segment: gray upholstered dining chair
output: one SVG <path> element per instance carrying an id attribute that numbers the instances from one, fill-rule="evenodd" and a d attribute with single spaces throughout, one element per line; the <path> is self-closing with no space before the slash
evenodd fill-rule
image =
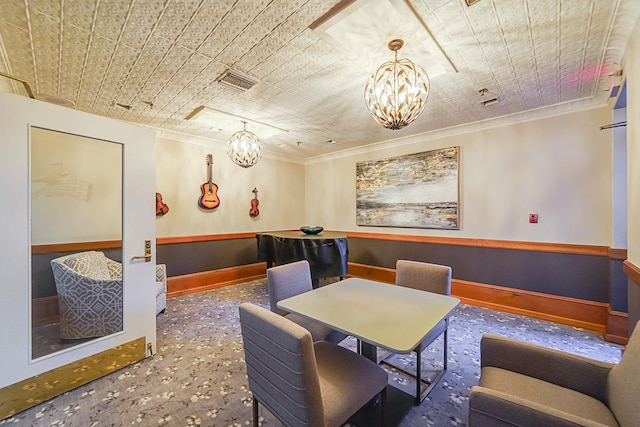
<path id="1" fill-rule="evenodd" d="M 313 342 L 309 331 L 284 317 L 251 303 L 242 303 L 239 308 L 239 313 L 249 386 L 253 396 L 253 425 L 257 427 L 259 418 L 258 407 L 259 402 L 286 426 L 337 427 L 342 425 L 367 403 L 380 396 L 379 405 L 380 425 L 384 419 L 384 411 L 388 375 L 381 367 L 354 352 L 335 344 L 324 341 Z"/>
<path id="2" fill-rule="evenodd" d="M 640 325 L 638 323 L 619 364 L 606 363 L 544 347 L 486 333 L 481 340 L 481 375 L 479 385 L 471 388 L 469 403 L 469 427 L 533 426 L 563 427 L 594 426 L 637 427 L 640 421 Z"/>
<path id="3" fill-rule="evenodd" d="M 447 317 L 436 325 L 426 336 L 413 351 L 416 355 L 416 369 L 415 373 L 409 371 L 391 361 L 392 353 L 388 353 L 379 360 L 416 378 L 416 384 L 415 405 L 419 404 L 435 384 L 440 380 L 447 370 L 448 347 L 447 332 L 449 319 Z M 405 260 L 397 260 L 395 285 L 446 295 L 451 295 L 451 282 L 452 272 L 450 267 L 436 264 Z M 441 335 L 444 337 L 443 348 L 443 369 L 431 380 L 422 379 L 421 353 Z M 422 387 L 424 382 L 427 387 Z"/>
<path id="4" fill-rule="evenodd" d="M 302 326 L 310 332 L 314 341 L 322 340 L 331 342 L 338 343 L 347 337 L 347 335 L 326 326 L 293 313 L 290 313 L 277 307 L 277 303 L 281 300 L 287 298 L 309 291 L 313 289 L 309 262 L 305 260 L 295 262 L 281 265 L 267 269 L 267 283 L 270 301 L 270 305 L 271 311 L 286 317 L 290 320 Z"/>

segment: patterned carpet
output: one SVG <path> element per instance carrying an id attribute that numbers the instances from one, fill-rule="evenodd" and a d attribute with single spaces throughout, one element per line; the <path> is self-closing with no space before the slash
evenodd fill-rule
<path id="1" fill-rule="evenodd" d="M 230 287 L 168 299 L 167 312 L 158 317 L 158 351 L 155 356 L 67 393 L 0 422 L 0 426 L 238 426 L 251 425 L 251 395 L 248 391 L 237 307 L 242 302 L 247 301 L 269 307 L 263 279 Z M 603 341 L 598 333 L 461 304 L 452 314 L 449 332 L 449 371 L 422 404 L 412 408 L 402 421 L 401 426 L 465 426 L 467 422 L 469 389 L 479 381 L 479 340 L 484 332 L 495 333 L 609 362 L 618 362 L 622 347 Z M 424 374 L 428 376 L 430 369 L 441 367 L 442 338 L 423 353 Z M 391 372 L 391 382 L 411 393 L 414 385 L 409 381 Z M 264 426 L 281 426 L 279 422 L 261 407 Z M 401 361 L 412 364 L 412 356 L 395 356 Z M 343 345 L 354 348 L 355 340 L 349 338 Z"/>

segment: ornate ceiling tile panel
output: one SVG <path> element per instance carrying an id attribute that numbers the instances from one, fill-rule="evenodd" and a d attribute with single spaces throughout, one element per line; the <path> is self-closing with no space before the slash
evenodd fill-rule
<path id="1" fill-rule="evenodd" d="M 540 108 L 565 108 L 604 105 L 608 99 L 609 73 L 620 69 L 629 40 L 640 16 L 640 2 L 633 0 L 535 0 L 515 1 L 481 0 L 470 7 L 462 0 L 389 0 L 412 7 L 450 61 L 456 71 L 431 77 L 432 90 L 424 114 L 400 132 L 383 129 L 370 118 L 363 101 L 363 87 L 372 70 L 359 64 L 308 27 L 342 1 L 338 0 L 20 0 L 0 1 L 0 70 L 27 80 L 39 96 L 61 97 L 74 102 L 77 109 L 159 128 L 167 135 L 193 134 L 222 144 L 235 129 L 212 132 L 212 128 L 184 120 L 196 107 L 208 106 L 289 130 L 284 135 L 263 140 L 267 152 L 305 158 L 401 137 L 529 111 L 537 115 Z M 258 82 L 244 94 L 220 86 L 216 80 L 229 68 Z M 499 98 L 498 104 L 483 108 L 481 88 L 488 88 L 487 96 Z M 0 87 L 26 96 L 23 86 L 11 82 Z M 339 140 L 339 144 L 326 144 L 329 139 Z M 409 46 L 421 40 L 404 40 Z"/>

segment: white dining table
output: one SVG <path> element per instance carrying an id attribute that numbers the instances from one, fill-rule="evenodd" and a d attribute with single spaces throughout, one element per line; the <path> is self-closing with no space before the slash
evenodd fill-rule
<path id="1" fill-rule="evenodd" d="M 445 319 L 460 302 L 458 298 L 360 278 L 349 278 L 279 301 L 276 305 L 282 309 L 316 321 L 360 340 L 361 344 L 359 351 L 365 357 L 377 363 L 377 347 L 399 354 L 410 353 L 438 323 Z"/>

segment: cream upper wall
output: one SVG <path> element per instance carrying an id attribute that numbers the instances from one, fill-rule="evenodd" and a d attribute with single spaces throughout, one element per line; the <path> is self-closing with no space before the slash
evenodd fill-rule
<path id="1" fill-rule="evenodd" d="M 122 144 L 42 129 L 33 127 L 31 131 L 31 188 L 31 245 L 109 240 L 122 240 L 122 175 L 123 149 Z"/>
<path id="2" fill-rule="evenodd" d="M 177 141 L 166 139 L 158 139 L 156 149 L 156 191 L 161 193 L 170 210 L 166 215 L 156 218 L 157 237 L 183 236 L 291 229 L 303 225 L 305 208 L 304 203 L 305 177 L 303 165 L 264 157 L 256 166 L 245 169 L 232 162 L 227 155 L 225 144 Z M 206 156 L 209 152 L 213 157 L 212 180 L 219 188 L 217 193 L 221 204 L 213 210 L 202 210 L 197 204 L 201 194 L 201 187 L 207 180 Z M 258 191 L 260 216 L 252 218 L 249 214 L 254 186 Z"/>
<path id="3" fill-rule="evenodd" d="M 635 30 L 636 37 L 632 37 L 632 44 L 628 49 L 623 71 L 627 77 L 627 132 L 628 200 L 628 260 L 636 266 L 640 266 L 640 223 L 638 219 L 640 215 L 640 102 L 640 36 L 640 22 Z"/>
<path id="4" fill-rule="evenodd" d="M 609 245 L 611 233 L 611 177 L 612 173 L 611 138 L 609 131 L 600 131 L 599 126 L 610 123 L 611 114 L 608 107 L 523 122 L 415 143 L 358 154 L 306 165 L 306 194 L 307 222 L 338 230 L 423 235 L 578 244 Z M 361 161 L 372 160 L 434 149 L 460 145 L 460 199 L 461 215 L 460 230 L 448 230 L 360 227 L 355 224 L 355 163 Z M 528 213 L 539 213 L 539 224 L 528 224 Z"/>

